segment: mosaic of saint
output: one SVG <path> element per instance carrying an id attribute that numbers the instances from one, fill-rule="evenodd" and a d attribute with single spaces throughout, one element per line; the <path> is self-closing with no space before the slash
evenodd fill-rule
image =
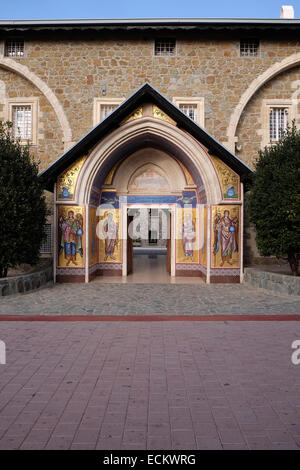
<path id="1" fill-rule="evenodd" d="M 101 218 L 100 229 L 100 262 L 121 262 L 121 243 L 119 229 L 119 210 L 106 210 Z"/>
<path id="2" fill-rule="evenodd" d="M 230 206 L 213 207 L 213 228 L 212 232 L 213 248 L 213 267 L 236 267 L 239 263 L 239 259 L 238 255 L 239 251 L 239 208 Z"/>
<path id="3" fill-rule="evenodd" d="M 184 210 L 177 208 L 177 227 L 176 254 L 176 262 L 183 263 L 193 263 L 198 262 L 199 253 L 198 246 L 197 238 L 196 221 L 196 209 L 191 209 L 190 211 Z"/>
<path id="4" fill-rule="evenodd" d="M 71 267 L 83 265 L 83 228 L 84 224 L 82 212 L 82 208 L 74 208 L 70 206 L 68 207 L 59 206 L 58 226 L 59 230 L 58 236 L 59 248 L 59 266 Z"/>

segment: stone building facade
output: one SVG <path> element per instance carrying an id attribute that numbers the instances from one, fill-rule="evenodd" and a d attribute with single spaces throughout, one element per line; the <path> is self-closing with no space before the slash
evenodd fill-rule
<path id="1" fill-rule="evenodd" d="M 300 126 L 300 111 L 298 96 L 300 92 L 300 47 L 299 32 L 300 20 L 283 18 L 276 20 L 132 20 L 0 21 L 0 120 L 13 120 L 20 137 L 31 141 L 33 153 L 40 162 L 41 171 L 45 170 L 86 135 L 103 119 L 147 83 L 194 120 L 210 135 L 249 168 L 253 169 L 259 150 L 277 139 L 279 129 L 294 119 Z M 258 256 L 252 238 L 244 240 L 253 259 Z M 55 239 L 54 221 L 50 220 L 52 235 L 52 253 Z M 51 192 L 46 195 L 53 206 L 53 196 Z"/>

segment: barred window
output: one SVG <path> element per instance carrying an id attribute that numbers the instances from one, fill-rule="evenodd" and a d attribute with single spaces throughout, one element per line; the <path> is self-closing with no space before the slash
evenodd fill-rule
<path id="1" fill-rule="evenodd" d="M 259 41 L 260 40 L 251 38 L 249 39 L 241 39 L 240 42 L 240 56 L 242 57 L 249 56 L 258 56 L 259 50 Z"/>
<path id="2" fill-rule="evenodd" d="M 51 229 L 51 224 L 45 224 L 45 225 L 44 229 L 46 234 L 46 238 L 43 242 L 40 249 L 40 253 L 50 253 L 52 252 L 52 248 Z"/>
<path id="3" fill-rule="evenodd" d="M 119 105 L 113 104 L 101 104 L 100 107 L 100 117 L 101 121 L 103 120 L 115 110 L 118 106 Z"/>
<path id="4" fill-rule="evenodd" d="M 24 40 L 18 39 L 10 39 L 5 41 L 5 56 L 12 57 L 23 57 L 24 55 Z"/>
<path id="5" fill-rule="evenodd" d="M 195 121 L 197 121 L 197 108 L 198 108 L 197 104 L 191 104 L 193 103 L 187 104 L 181 103 L 183 104 L 179 104 L 179 109 L 190 118 Z"/>
<path id="6" fill-rule="evenodd" d="M 288 108 L 284 107 L 272 107 L 274 108 L 270 108 L 269 121 L 269 125 L 270 141 L 278 141 L 280 138 L 282 133 L 287 129 L 288 117 Z"/>
<path id="7" fill-rule="evenodd" d="M 176 39 L 166 38 L 155 39 L 155 54 L 156 56 L 175 55 Z"/>
<path id="8" fill-rule="evenodd" d="M 32 134 L 32 107 L 29 105 L 16 105 L 12 107 L 12 113 L 13 131 L 14 137 L 23 140 L 31 140 Z"/>

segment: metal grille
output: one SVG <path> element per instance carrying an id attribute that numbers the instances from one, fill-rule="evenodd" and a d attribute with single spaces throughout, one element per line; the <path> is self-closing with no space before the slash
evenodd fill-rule
<path id="1" fill-rule="evenodd" d="M 14 137 L 19 138 L 25 140 L 30 140 L 32 132 L 32 111 L 30 105 L 21 105 L 19 106 L 13 106 L 12 109 L 13 129 Z"/>
<path id="2" fill-rule="evenodd" d="M 52 248 L 51 229 L 51 224 L 45 224 L 44 230 L 46 234 L 46 238 L 43 242 L 41 246 L 40 251 L 42 253 L 50 253 L 52 252 Z"/>
<path id="3" fill-rule="evenodd" d="M 174 55 L 175 53 L 175 49 L 176 43 L 175 39 L 165 38 L 161 38 L 163 39 L 159 39 L 155 40 L 155 55 L 157 56 L 170 55 Z"/>
<path id="4" fill-rule="evenodd" d="M 241 39 L 240 44 L 240 56 L 258 56 L 259 48 L 259 40 L 257 39 Z"/>
<path id="5" fill-rule="evenodd" d="M 195 121 L 196 121 L 197 115 L 197 105 L 195 104 L 180 104 L 179 107 L 180 110 L 190 118 Z"/>
<path id="6" fill-rule="evenodd" d="M 24 40 L 14 39 L 10 39 L 12 40 L 7 40 L 5 43 L 5 56 L 14 57 L 23 57 L 24 55 Z"/>
<path id="7" fill-rule="evenodd" d="M 101 121 L 103 120 L 115 110 L 118 106 L 114 104 L 101 104 L 100 107 L 100 117 Z"/>
<path id="8" fill-rule="evenodd" d="M 288 109 L 283 107 L 279 108 L 280 107 L 270 108 L 269 122 L 270 136 L 270 141 L 278 141 L 280 138 L 282 133 L 287 129 L 288 113 Z"/>

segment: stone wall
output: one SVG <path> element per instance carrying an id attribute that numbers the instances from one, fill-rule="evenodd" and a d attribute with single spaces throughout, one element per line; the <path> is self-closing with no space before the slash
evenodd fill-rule
<path id="1" fill-rule="evenodd" d="M 0 280 L 0 297 L 10 295 L 17 294 L 21 294 L 47 286 L 51 285 L 53 282 L 53 266 L 51 265 L 39 271 L 34 272 L 27 274 L 20 275 L 12 277 L 2 278 Z"/>
<path id="2" fill-rule="evenodd" d="M 33 145 L 31 150 L 36 159 L 40 161 L 40 170 L 47 168 L 59 155 L 63 153 L 62 130 L 59 124 L 54 111 L 46 97 L 29 81 L 13 72 L 4 69 L 0 67 L 0 80 L 5 88 L 5 97 L 0 104 L 0 119 L 4 119 L 7 117 L 4 109 L 6 100 L 13 98 L 22 100 L 22 98 L 37 97 L 38 101 L 37 119 L 38 120 L 37 145 Z"/>
<path id="3" fill-rule="evenodd" d="M 239 57 L 239 39 L 223 40 L 178 38 L 176 56 L 172 57 L 154 57 L 154 39 L 149 37 L 119 36 L 114 40 L 100 36 L 94 39 L 75 38 L 73 39 L 57 38 L 26 39 L 24 57 L 14 60 L 24 65 L 46 83 L 60 101 L 72 129 L 72 140 L 77 142 L 92 126 L 94 97 L 101 97 L 102 84 L 106 84 L 106 97 L 126 98 L 146 81 L 170 99 L 174 96 L 203 96 L 205 100 L 205 125 L 208 131 L 221 141 L 227 142 L 226 132 L 230 117 L 242 94 L 253 80 L 275 63 L 290 55 L 300 51 L 300 42 L 289 40 L 261 40 L 261 52 L 259 57 Z M 44 143 L 40 142 L 38 152 L 42 162 L 42 167 L 46 166 L 62 153 L 61 131 L 46 98 L 40 97 L 44 119 Z M 239 130 L 240 139 L 244 145 L 240 157 L 249 164 L 260 144 L 256 135 L 253 141 L 252 129 L 256 129 L 259 104 L 252 103 L 249 107 L 249 116 L 244 117 Z M 286 95 L 289 85 L 289 72 L 287 72 L 284 85 L 279 86 L 282 77 L 277 78 L 278 87 L 268 84 L 262 92 Z M 8 82 L 8 93 L 16 93 L 20 79 L 15 73 L 13 79 L 8 72 L 3 72 Z M 23 84 L 18 93 L 22 94 Z M 291 72 L 295 78 L 297 73 Z"/>
<path id="4" fill-rule="evenodd" d="M 293 276 L 268 272 L 253 268 L 245 268 L 244 279 L 245 283 L 257 288 L 263 288 L 280 294 L 284 294 L 300 296 L 300 277 Z"/>
<path id="5" fill-rule="evenodd" d="M 243 112 L 237 129 L 238 145 L 241 146 L 241 151 L 236 152 L 238 157 L 252 167 L 254 162 L 258 156 L 258 150 L 262 148 L 263 142 L 263 129 L 262 114 L 263 100 L 287 100 L 292 101 L 294 97 L 299 100 L 300 94 L 300 66 L 284 72 L 283 72 L 263 86 L 259 90 L 248 103 Z M 295 119 L 298 127 L 300 126 L 300 109 L 298 104 L 296 111 Z M 266 123 L 268 128 L 268 123 Z"/>

